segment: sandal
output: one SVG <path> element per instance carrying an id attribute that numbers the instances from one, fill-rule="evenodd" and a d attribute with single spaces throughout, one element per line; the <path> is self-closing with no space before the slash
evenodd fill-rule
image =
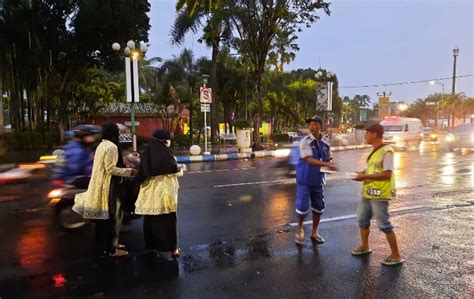
<path id="1" fill-rule="evenodd" d="M 316 243 L 321 244 L 325 243 L 325 239 L 321 236 L 319 235 L 315 236 L 317 237 L 313 236 L 310 237 L 312 241 Z"/>
<path id="2" fill-rule="evenodd" d="M 180 257 L 181 253 L 181 249 L 179 248 L 177 248 L 175 252 L 172 253 L 171 257 L 175 259 Z"/>
<path id="3" fill-rule="evenodd" d="M 356 248 L 351 251 L 351 254 L 354 256 L 358 256 L 370 254 L 373 251 L 370 249 L 361 249 L 360 245 L 359 247 Z"/>
<path id="4" fill-rule="evenodd" d="M 304 245 L 304 237 L 300 235 L 297 233 L 296 235 L 295 233 L 295 237 L 294 241 L 297 245 L 302 246 Z"/>
<path id="5" fill-rule="evenodd" d="M 384 259 L 381 263 L 384 265 L 389 266 L 393 266 L 401 264 L 405 262 L 405 260 L 401 258 L 399 259 L 395 259 L 389 256 L 388 256 L 384 258 Z"/>
<path id="6" fill-rule="evenodd" d="M 109 257 L 123 257 L 128 255 L 128 252 L 124 250 L 117 249 L 114 253 L 111 253 L 110 252 Z"/>

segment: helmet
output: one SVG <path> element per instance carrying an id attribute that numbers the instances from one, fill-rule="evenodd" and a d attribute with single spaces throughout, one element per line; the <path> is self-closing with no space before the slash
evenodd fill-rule
<path id="1" fill-rule="evenodd" d="M 78 138 L 82 138 L 86 136 L 93 135 L 99 132 L 99 129 L 92 125 L 88 125 L 84 124 L 85 125 L 80 125 L 75 128 L 74 127 L 73 133 L 74 131 L 74 137 Z"/>

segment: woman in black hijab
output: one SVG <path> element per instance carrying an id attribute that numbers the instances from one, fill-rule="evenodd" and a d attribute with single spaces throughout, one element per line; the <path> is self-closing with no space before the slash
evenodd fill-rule
<path id="1" fill-rule="evenodd" d="M 144 215 L 144 224 L 143 228 L 146 248 L 161 253 L 170 253 L 174 257 L 178 257 L 180 253 L 178 248 L 177 209 L 178 192 L 179 188 L 178 177 L 182 176 L 182 172 L 178 166 L 171 150 L 169 147 L 171 143 L 169 133 L 163 130 L 156 130 L 150 139 L 148 146 L 141 155 L 141 161 L 136 180 L 141 184 L 139 194 L 135 206 L 135 214 Z"/>

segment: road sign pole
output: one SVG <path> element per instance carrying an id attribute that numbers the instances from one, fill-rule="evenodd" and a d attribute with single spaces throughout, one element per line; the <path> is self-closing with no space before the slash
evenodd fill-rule
<path id="1" fill-rule="evenodd" d="M 207 139 L 207 112 L 204 112 L 204 124 L 205 130 L 204 130 L 205 148 L 204 154 L 207 155 L 209 154 L 207 146 L 208 146 Z"/>

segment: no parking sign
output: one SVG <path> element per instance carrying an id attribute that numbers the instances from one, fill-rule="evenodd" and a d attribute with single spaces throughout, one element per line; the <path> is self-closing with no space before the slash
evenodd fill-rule
<path id="1" fill-rule="evenodd" d="M 208 104 L 212 103 L 212 89 L 210 88 L 204 87 L 200 87 L 200 102 L 203 103 L 208 103 Z"/>

